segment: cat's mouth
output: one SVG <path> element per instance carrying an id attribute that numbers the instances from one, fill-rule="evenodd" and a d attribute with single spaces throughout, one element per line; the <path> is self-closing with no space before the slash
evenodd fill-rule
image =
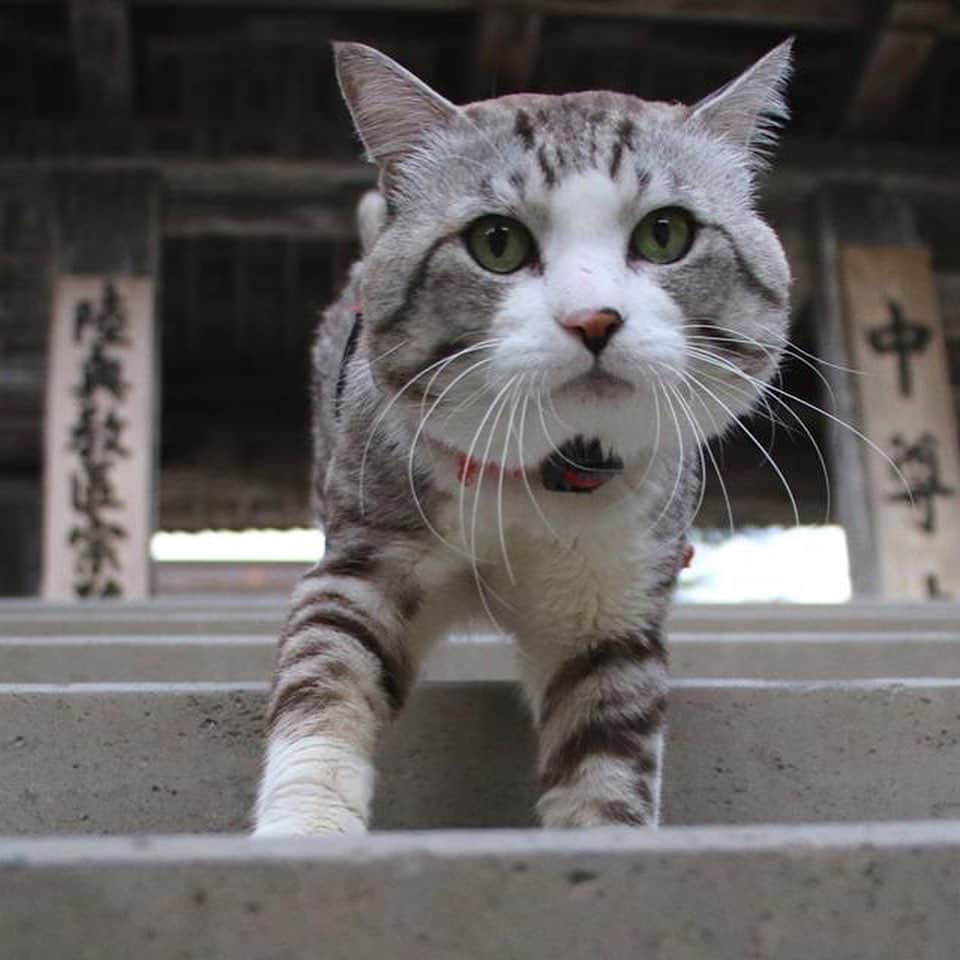
<path id="1" fill-rule="evenodd" d="M 589 371 L 569 381 L 561 386 L 558 392 L 569 393 L 574 393 L 595 398 L 612 399 L 624 396 L 635 391 L 634 385 L 625 380 L 610 373 L 599 366 L 595 366 Z"/>

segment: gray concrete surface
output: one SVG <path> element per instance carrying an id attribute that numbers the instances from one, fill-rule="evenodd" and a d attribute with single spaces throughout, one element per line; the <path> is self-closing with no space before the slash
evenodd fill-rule
<path id="1" fill-rule="evenodd" d="M 190 634 L 234 635 L 260 633 L 274 638 L 280 626 L 287 602 L 285 595 L 241 598 L 158 598 L 143 603 L 121 602 L 48 603 L 20 600 L 0 600 L 0 636 L 147 634 L 164 636 Z M 960 636 L 960 603 L 931 603 L 860 602 L 840 605 L 690 604 L 676 606 L 669 621 L 672 632 L 706 634 L 712 636 L 740 633 L 802 632 L 847 632 L 909 635 L 914 633 L 933 632 Z"/>
<path id="2" fill-rule="evenodd" d="M 899 635 L 835 633 L 810 634 L 789 632 L 777 634 L 763 633 L 707 637 L 696 634 L 675 634 L 669 638 L 673 676 L 802 680 L 855 679 L 886 677 L 960 677 L 960 636 L 946 633 L 915 633 L 906 638 Z M 271 676 L 275 644 L 272 638 L 258 634 L 233 636 L 188 635 L 168 637 L 146 635 L 105 637 L 81 636 L 0 637 L 0 678 L 7 683 L 157 682 L 258 682 Z M 466 640 L 439 645 L 424 666 L 422 678 L 427 681 L 510 681 L 516 679 L 515 657 L 510 643 Z"/>
<path id="3" fill-rule="evenodd" d="M 665 822 L 689 824 L 948 818 L 960 815 L 960 680 L 914 680 L 894 684 L 879 682 L 797 684 L 755 681 L 679 681 L 672 697 L 664 795 Z M 264 688 L 259 685 L 158 685 L 2 686 L 0 699 L 0 833 L 93 832 L 208 832 L 240 830 L 245 824 L 259 763 Z M 532 743 L 520 697 L 510 684 L 435 684 L 421 688 L 384 745 L 375 821 L 383 828 L 523 826 L 530 823 Z"/>
<path id="4" fill-rule="evenodd" d="M 276 642 L 261 634 L 230 636 L 188 635 L 168 637 L 146 635 L 101 637 L 93 636 L 54 636 L 0 637 L 0 677 L 4 683 L 159 682 L 263 682 L 271 676 Z"/>
<path id="5" fill-rule="evenodd" d="M 960 822 L 746 829 L 694 829 L 402 834 L 314 841 L 254 841 L 231 837 L 45 839 L 0 841 L 0 942 L 3 956 L 23 960 L 304 960 L 460 960 L 874 960 L 956 960 L 960 911 Z"/>

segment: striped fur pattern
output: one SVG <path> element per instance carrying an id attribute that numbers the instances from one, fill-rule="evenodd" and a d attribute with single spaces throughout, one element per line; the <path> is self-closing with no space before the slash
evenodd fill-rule
<path id="1" fill-rule="evenodd" d="M 404 703 L 429 646 L 449 631 L 491 622 L 514 638 L 539 740 L 540 817 L 547 826 L 657 823 L 667 686 L 664 622 L 702 479 L 705 443 L 749 409 L 778 364 L 788 319 L 789 272 L 780 244 L 754 208 L 755 177 L 784 111 L 783 89 L 791 61 L 787 43 L 698 105 L 652 103 L 613 92 L 510 96 L 458 108 L 384 55 L 358 44 L 342 44 L 336 50 L 340 83 L 368 155 L 380 167 L 380 188 L 363 199 L 359 213 L 363 253 L 343 294 L 322 319 L 314 354 L 316 502 L 328 552 L 299 582 L 280 643 L 269 711 L 269 741 L 255 817 L 258 834 L 308 834 L 365 830 L 374 780 L 372 758 L 379 735 Z M 501 274 L 485 269 L 468 253 L 464 232 L 490 213 L 520 220 L 533 238 L 536 253 L 521 269 Z M 629 234 L 646 213 L 681 207 L 695 223 L 694 243 L 676 263 L 641 262 L 629 256 Z M 575 438 L 623 467 L 588 495 L 543 487 L 540 467 Z M 564 323 L 586 310 L 623 318 L 601 353 L 594 352 Z"/>

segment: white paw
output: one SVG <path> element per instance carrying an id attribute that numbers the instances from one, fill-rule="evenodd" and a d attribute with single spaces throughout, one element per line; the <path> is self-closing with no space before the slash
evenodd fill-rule
<path id="1" fill-rule="evenodd" d="M 273 815 L 268 811 L 258 820 L 252 835 L 258 837 L 330 835 L 334 834 L 353 835 L 365 833 L 367 829 L 366 823 L 359 817 L 342 808 L 331 807 L 329 810 L 319 809 L 307 816 L 298 816 L 278 811 Z"/>
<path id="2" fill-rule="evenodd" d="M 369 760 L 353 748 L 330 737 L 311 735 L 286 741 L 275 739 L 269 745 L 256 808 L 254 836 L 304 836 L 334 834 L 356 834 L 366 832 L 373 784 L 373 770 Z"/>

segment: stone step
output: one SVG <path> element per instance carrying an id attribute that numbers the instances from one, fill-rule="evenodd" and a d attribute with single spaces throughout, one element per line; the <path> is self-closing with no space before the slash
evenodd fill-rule
<path id="1" fill-rule="evenodd" d="M 960 909 L 960 821 L 933 823 L 643 830 L 535 831 L 384 834 L 354 839 L 254 841 L 235 837 L 5 839 L 0 842 L 0 937 L 3 955 L 18 960 L 171 960 L 301 960 L 310 956 L 331 960 L 451 960 L 555 960 L 559 958 L 659 958 L 663 960 L 913 960 L 956 960 Z"/>
<path id="2" fill-rule="evenodd" d="M 24 600 L 0 600 L 0 637 L 94 635 L 261 635 L 276 637 L 288 600 L 284 597 L 270 597 L 211 599 L 158 598 L 142 603 L 73 603 L 55 604 Z M 934 633 L 960 637 L 960 603 L 928 603 L 860 602 L 842 605 L 690 604 L 676 606 L 669 622 L 670 632 L 705 634 L 711 636 L 748 633 L 841 633 L 846 632 L 909 635 L 916 633 Z"/>
<path id="3" fill-rule="evenodd" d="M 870 634 L 848 633 L 748 633 L 709 637 L 694 633 L 675 633 L 670 636 L 671 669 L 675 677 L 693 677 L 816 680 L 897 677 L 960 677 L 960 631 L 953 633 Z M 115 635 L 103 638 L 90 635 L 0 637 L 0 678 L 7 683 L 163 682 L 257 682 L 271 676 L 276 640 L 260 634 L 227 636 L 189 635 L 166 637 L 148 635 Z M 517 675 L 514 650 L 510 643 L 464 639 L 439 645 L 425 664 L 421 677 L 427 681 L 513 681 Z"/>
<path id="4" fill-rule="evenodd" d="M 960 816 L 960 680 L 915 679 L 899 681 L 816 682 L 679 680 L 672 696 L 664 791 L 664 822 L 677 825 L 944 818 Z M 0 685 L 0 834 L 221 832 L 245 829 L 261 751 L 264 685 L 175 684 Z M 441 683 L 422 686 L 386 740 L 376 803 L 376 824 L 383 829 L 522 826 L 532 822 L 532 737 L 518 691 L 509 683 Z"/>

